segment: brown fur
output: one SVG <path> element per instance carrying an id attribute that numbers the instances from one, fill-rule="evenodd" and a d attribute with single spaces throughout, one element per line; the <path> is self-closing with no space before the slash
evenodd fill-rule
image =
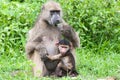
<path id="1" fill-rule="evenodd" d="M 51 18 L 50 14 L 50 10 L 60 10 L 61 14 L 60 12 L 61 21 L 62 25 L 68 26 L 68 24 L 63 21 L 62 18 L 62 10 L 59 4 L 55 2 L 51 1 L 43 5 L 41 12 L 41 13 L 38 18 L 33 28 L 29 31 L 28 36 L 27 42 L 26 45 L 26 52 L 29 59 L 32 60 L 35 65 L 33 67 L 33 72 L 34 76 L 45 76 L 51 74 L 55 69 L 58 63 L 58 61 L 50 61 L 46 59 L 46 61 L 45 61 L 41 59 L 45 58 L 46 54 L 53 55 L 59 54 L 58 53 L 58 51 L 56 45 L 55 47 L 55 42 L 59 41 L 62 37 L 62 35 L 60 31 L 57 27 L 51 24 L 50 23 Z M 75 34 L 74 30 L 70 30 L 71 35 L 72 34 L 68 39 L 71 39 L 72 44 L 79 44 L 78 42 L 80 42 L 76 38 L 77 35 Z M 44 45 L 42 39 L 43 37 L 47 37 L 48 39 L 48 41 L 44 41 Z M 79 45 L 75 46 L 77 47 Z M 70 26 L 69 28 L 71 28 Z M 66 35 L 65 37 L 67 37 Z M 64 37 L 64 34 L 63 35 Z"/>
<path id="2" fill-rule="evenodd" d="M 71 52 L 69 51 L 70 52 L 66 52 L 63 56 L 62 53 L 60 53 L 56 55 L 52 56 L 48 55 L 47 57 L 51 60 L 54 61 L 55 60 L 59 60 L 59 63 L 56 68 L 55 75 L 60 77 L 65 75 L 62 73 L 62 68 L 66 73 L 67 74 L 68 72 L 69 76 L 73 76 L 72 77 L 79 75 L 78 74 L 75 68 L 75 60 Z"/>

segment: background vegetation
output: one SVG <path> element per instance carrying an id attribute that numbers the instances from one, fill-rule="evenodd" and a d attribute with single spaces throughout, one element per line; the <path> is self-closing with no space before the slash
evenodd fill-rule
<path id="1" fill-rule="evenodd" d="M 81 41 L 81 48 L 76 49 L 77 61 L 77 71 L 79 72 L 79 76 L 75 78 L 66 77 L 60 78 L 53 78 L 55 77 L 49 78 L 50 77 L 41 78 L 41 80 L 54 80 L 52 79 L 61 80 L 92 80 L 96 80 L 97 78 L 101 78 L 109 76 L 118 77 L 116 78 L 120 79 L 120 1 L 118 0 L 57 0 L 61 5 L 63 9 L 64 14 L 64 18 L 79 34 Z M 30 66 L 32 63 L 26 59 L 25 51 L 24 47 L 26 42 L 26 35 L 29 29 L 32 28 L 34 23 L 37 16 L 40 12 L 40 8 L 45 1 L 46 3 L 46 0 L 0 0 L 0 80 L 39 80 L 39 78 L 36 78 L 32 76 L 31 68 Z"/>

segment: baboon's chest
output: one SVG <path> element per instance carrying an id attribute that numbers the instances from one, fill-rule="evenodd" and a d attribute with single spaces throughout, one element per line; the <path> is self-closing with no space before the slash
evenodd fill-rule
<path id="1" fill-rule="evenodd" d="M 51 29 L 47 29 L 45 32 L 46 36 L 50 38 L 49 39 L 50 41 L 58 39 L 61 37 L 61 33 L 58 29 L 54 28 L 56 29 L 53 28 L 49 28 Z"/>
<path id="2" fill-rule="evenodd" d="M 50 43 L 48 44 L 46 44 L 46 48 L 48 52 L 49 55 L 54 55 L 58 53 L 57 46 L 56 48 L 55 42 L 53 43 L 52 41 L 50 45 Z"/>
<path id="3" fill-rule="evenodd" d="M 45 45 L 49 55 L 53 55 L 58 54 L 58 50 L 56 44 L 62 37 L 61 38 L 61 33 L 56 29 L 47 29 L 49 30 L 45 30 L 43 38 L 44 40 Z"/>

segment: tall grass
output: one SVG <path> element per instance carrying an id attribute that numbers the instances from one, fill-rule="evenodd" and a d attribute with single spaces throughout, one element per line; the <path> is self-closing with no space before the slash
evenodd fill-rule
<path id="1" fill-rule="evenodd" d="M 120 1 L 112 0 L 66 0 L 68 1 L 60 0 L 56 0 L 62 5 L 64 17 L 63 18 L 78 32 L 81 40 L 81 48 L 76 49 L 77 59 L 77 70 L 79 74 L 79 76 L 75 78 L 66 77 L 60 78 L 53 78 L 55 77 L 49 78 L 50 77 L 41 78 L 41 80 L 54 80 L 52 79 L 61 80 L 72 80 L 70 79 L 77 80 L 96 80 L 96 79 L 101 77 L 112 76 L 116 77 L 120 79 L 120 73 L 119 75 L 120 67 L 120 60 L 119 62 L 120 56 L 120 5 Z M 27 60 L 24 47 L 26 42 L 26 35 L 28 31 L 33 25 L 37 16 L 40 12 L 40 8 L 45 1 L 46 3 L 46 0 L 0 0 L 0 80 L 23 80 L 37 80 L 40 78 L 36 78 L 32 76 L 31 67 L 31 65 L 33 65 L 31 61 Z"/>

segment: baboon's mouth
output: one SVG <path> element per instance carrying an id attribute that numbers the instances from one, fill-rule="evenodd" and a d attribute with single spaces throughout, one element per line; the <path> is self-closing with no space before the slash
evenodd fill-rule
<path id="1" fill-rule="evenodd" d="M 61 22 L 57 23 L 55 23 L 55 26 L 59 26 L 57 25 Z"/>
<path id="2" fill-rule="evenodd" d="M 68 47 L 62 46 L 62 48 L 66 48 Z"/>

